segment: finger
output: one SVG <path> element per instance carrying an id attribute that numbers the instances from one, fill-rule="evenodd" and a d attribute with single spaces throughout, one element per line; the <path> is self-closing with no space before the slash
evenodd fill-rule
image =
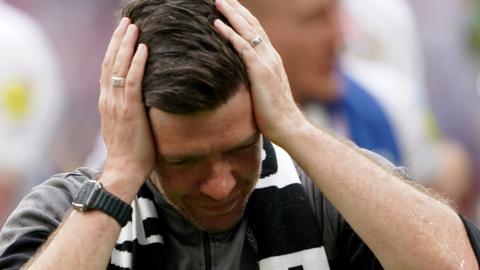
<path id="1" fill-rule="evenodd" d="M 268 35 L 267 37 L 266 33 L 257 18 L 244 6 L 238 1 L 236 0 L 226 0 L 230 5 L 233 8 L 241 15 L 250 26 L 257 30 L 257 31 L 262 37 L 266 37 L 268 40 Z"/>
<path id="2" fill-rule="evenodd" d="M 223 9 L 223 12 L 230 14 L 237 14 L 237 16 L 232 15 L 229 17 L 225 15 L 236 31 L 254 47 L 257 51 L 259 53 L 270 58 L 270 49 L 271 45 L 269 40 L 267 36 L 256 19 L 246 8 L 243 8 L 244 11 L 242 11 L 242 6 L 235 0 L 217 0 L 217 6 L 219 10 Z M 242 14 L 248 12 L 250 19 L 253 23 L 249 23 Z M 263 41 L 254 45 L 253 40 L 258 38 L 259 36 Z M 238 22 L 230 22 L 230 18 L 233 20 Z M 231 1 L 235 6 L 229 5 Z M 236 30 L 238 29 L 245 29 L 243 30 Z"/>
<path id="3" fill-rule="evenodd" d="M 238 34 L 230 27 L 218 19 L 214 21 L 214 26 L 217 32 L 231 43 L 237 52 L 242 58 L 247 68 L 248 69 L 252 68 L 259 63 L 259 61 L 257 53 L 250 44 L 249 42 L 248 42 Z"/>
<path id="4" fill-rule="evenodd" d="M 112 72 L 112 76 L 123 78 L 124 82 L 122 83 L 125 84 L 127 74 L 130 67 L 134 52 L 136 41 L 138 37 L 138 28 L 135 24 L 130 24 L 124 37 L 121 45 L 115 60 L 114 67 Z M 114 107 L 120 105 L 124 105 L 125 92 L 124 92 L 125 86 L 119 86 L 115 87 L 113 84 L 113 77 L 109 80 L 111 80 L 111 85 L 108 89 L 109 103 Z"/>
<path id="5" fill-rule="evenodd" d="M 260 34 L 245 20 L 245 19 L 242 15 L 225 0 L 218 0 L 214 3 L 216 3 L 217 8 L 227 19 L 237 33 L 245 39 L 250 41 L 254 38 Z"/>
<path id="6" fill-rule="evenodd" d="M 136 52 L 132 60 L 132 63 L 126 79 L 125 100 L 125 104 L 143 104 L 142 99 L 142 82 L 144 74 L 145 66 L 147 61 L 148 55 L 148 49 L 146 45 L 142 43 L 138 47 Z"/>
<path id="7" fill-rule="evenodd" d="M 107 86 L 109 82 L 112 72 L 114 62 L 124 36 L 127 30 L 127 28 L 130 23 L 130 19 L 125 17 L 121 19 L 121 20 L 118 26 L 114 32 L 110 41 L 103 61 L 102 68 L 102 72 L 100 82 L 102 85 Z"/>
<path id="8" fill-rule="evenodd" d="M 138 27 L 131 23 L 128 27 L 127 32 L 123 39 L 119 50 L 115 60 L 112 76 L 121 77 L 125 78 L 128 73 L 133 55 L 135 46 L 138 36 Z"/>

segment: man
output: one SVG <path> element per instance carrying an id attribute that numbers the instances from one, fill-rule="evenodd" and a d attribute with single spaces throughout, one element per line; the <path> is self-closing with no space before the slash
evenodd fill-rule
<path id="1" fill-rule="evenodd" d="M 342 71 L 337 58 L 342 37 L 338 15 L 338 1 L 332 0 L 276 1 L 272 0 L 259 1 L 244 0 L 245 4 L 260 21 L 281 56 L 292 87 L 292 92 L 295 100 L 302 108 L 313 122 L 323 127 L 328 127 L 337 134 L 350 138 L 359 146 L 378 153 L 387 158 L 396 165 L 402 164 L 402 158 L 394 131 L 382 106 L 366 91 L 364 87 Z"/>
<path id="2" fill-rule="evenodd" d="M 36 21 L 4 1 L 0 1 L 0 168 L 0 227 L 23 195 L 39 182 L 52 173 L 53 159 L 49 157 L 53 143 L 53 134 L 60 123 L 64 100 L 63 83 L 60 73 L 58 60 L 51 43 L 43 30 Z"/>
<path id="3" fill-rule="evenodd" d="M 26 269 L 205 269 L 378 269 L 382 267 L 400 269 L 479 269 L 462 220 L 451 208 L 414 187 L 389 165 L 375 162 L 373 157 L 309 124 L 295 105 L 280 58 L 255 18 L 236 1 L 143 0 L 130 2 L 124 9 L 124 17 L 115 32 L 106 54 L 102 72 L 99 107 L 102 119 L 102 130 L 108 151 L 107 161 L 101 174 L 85 170 L 55 177 L 37 189 L 22 202 L 1 234 L 0 268 L 19 267 L 28 260 Z M 67 214 L 71 200 L 80 211 L 74 210 Z M 326 197 L 349 223 L 345 222 L 328 202 Z M 93 194 L 99 194 L 92 200 L 88 200 Z"/>
<path id="4" fill-rule="evenodd" d="M 339 9 L 342 5 L 336 0 L 304 0 L 292 1 L 270 0 L 243 0 L 243 2 L 261 22 L 275 47 L 281 56 L 290 81 L 295 100 L 302 108 L 312 122 L 332 130 L 337 134 L 349 138 L 359 146 L 380 154 L 397 165 L 406 166 L 416 181 L 436 189 L 457 203 L 461 204 L 470 183 L 469 174 L 469 161 L 464 149 L 446 139 L 430 138 L 428 121 L 424 120 L 423 102 L 415 101 L 415 110 L 408 108 L 409 104 L 405 97 L 410 98 L 411 93 L 391 93 L 391 88 L 398 89 L 400 85 L 389 85 L 397 82 L 382 83 L 386 80 L 383 76 L 397 80 L 399 76 L 393 76 L 384 70 L 375 70 L 373 79 L 365 77 L 372 68 L 363 64 L 360 68 L 356 61 L 339 61 L 343 36 Z M 383 15 L 395 7 L 400 7 L 403 3 L 377 4 L 371 7 L 367 4 L 352 1 L 366 10 L 381 10 Z M 372 41 L 372 49 L 391 52 L 397 48 L 376 48 L 389 43 L 381 41 L 369 36 L 368 41 Z M 382 30 L 390 24 L 379 24 L 379 16 L 370 16 L 368 22 L 375 21 L 376 30 Z M 362 22 L 352 20 L 350 27 L 357 30 L 363 26 Z M 413 57 L 409 57 L 398 64 L 403 70 Z M 392 31 L 375 32 L 389 37 Z M 398 121 L 400 117 L 407 118 L 408 124 Z M 369 49 L 369 44 L 361 44 L 363 49 Z M 404 86 L 412 82 L 400 82 Z M 415 45 L 406 44 L 408 49 Z M 419 69 L 411 66 L 410 70 Z M 416 84 L 412 90 L 417 91 Z M 407 23 L 402 27 L 409 28 Z M 345 35 L 352 34 L 349 30 Z"/>

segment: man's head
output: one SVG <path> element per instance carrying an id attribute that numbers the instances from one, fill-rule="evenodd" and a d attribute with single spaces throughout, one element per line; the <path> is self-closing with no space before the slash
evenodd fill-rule
<path id="1" fill-rule="evenodd" d="M 123 16 L 129 17 L 140 29 L 139 43 L 145 43 L 149 48 L 149 56 L 145 72 L 143 84 L 143 92 L 146 106 L 175 114 L 191 114 L 201 111 L 214 109 L 225 103 L 243 86 L 247 86 L 248 82 L 243 63 L 233 47 L 229 44 L 214 31 L 213 22 L 216 18 L 221 18 L 226 21 L 219 12 L 215 9 L 213 0 L 129 0 L 123 10 Z"/>
<path id="2" fill-rule="evenodd" d="M 254 118 L 247 79 L 242 61 L 232 47 L 214 31 L 213 24 L 214 19 L 221 17 L 214 7 L 212 0 L 138 0 L 132 2 L 125 7 L 123 14 L 131 19 L 140 29 L 139 42 L 145 43 L 149 48 L 149 56 L 144 77 L 143 90 L 146 105 L 149 109 L 149 116 L 157 152 L 157 159 L 153 182 L 169 203 L 181 213 L 185 218 L 201 229 L 212 232 L 224 231 L 232 227 L 241 220 L 248 199 L 259 176 L 261 140 Z"/>
<path id="3" fill-rule="evenodd" d="M 335 98 L 337 94 L 336 61 L 336 55 L 340 40 L 340 34 L 337 15 L 337 0 L 240 0 L 259 20 L 267 33 L 273 45 L 281 56 L 290 82 L 295 100 L 302 105 L 312 99 L 330 100 Z"/>

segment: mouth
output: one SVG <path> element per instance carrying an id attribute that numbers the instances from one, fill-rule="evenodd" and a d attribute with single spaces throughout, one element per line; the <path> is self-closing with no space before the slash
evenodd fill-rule
<path id="1" fill-rule="evenodd" d="M 234 210 L 238 204 L 240 200 L 241 197 L 242 196 L 238 195 L 233 198 L 221 203 L 211 205 L 201 206 L 200 207 L 206 214 L 215 216 L 228 214 Z"/>
<path id="2" fill-rule="evenodd" d="M 337 61 L 337 54 L 335 50 L 333 49 L 326 51 L 325 54 L 324 53 L 322 61 L 321 63 L 318 68 L 319 68 L 320 72 L 324 74 L 330 73 L 336 69 Z"/>
<path id="3" fill-rule="evenodd" d="M 336 63 L 335 58 L 331 57 L 333 58 L 326 60 L 319 65 L 319 67 L 318 67 L 321 74 L 328 74 L 332 73 L 335 69 L 336 67 Z"/>

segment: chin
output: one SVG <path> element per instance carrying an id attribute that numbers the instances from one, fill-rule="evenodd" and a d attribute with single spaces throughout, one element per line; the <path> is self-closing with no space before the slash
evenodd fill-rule
<path id="1" fill-rule="evenodd" d="M 179 209 L 179 212 L 189 221 L 196 227 L 200 230 L 205 231 L 209 233 L 218 233 L 227 231 L 235 227 L 243 218 L 248 199 L 250 194 L 249 194 L 231 211 L 227 213 L 219 215 L 209 215 L 203 214 L 199 212 L 201 210 L 194 211 L 195 207 L 188 209 Z"/>
<path id="2" fill-rule="evenodd" d="M 233 228 L 237 225 L 239 224 L 243 217 L 243 212 L 242 214 L 235 217 L 231 219 L 225 220 L 213 220 L 213 222 L 206 222 L 203 224 L 198 224 L 197 228 L 203 231 L 214 234 L 215 233 L 219 233 L 227 231 Z M 214 219 L 216 218 L 211 218 Z"/>
<path id="3" fill-rule="evenodd" d="M 194 215 L 184 211 L 179 211 L 184 217 L 187 220 L 194 226 L 198 229 L 210 233 L 219 233 L 227 231 L 233 228 L 242 220 L 243 216 L 243 211 L 240 213 L 230 214 L 223 217 L 214 216 L 204 217 L 199 218 Z"/>
<path id="4" fill-rule="evenodd" d="M 244 211 L 246 206 L 246 200 L 240 204 L 233 210 L 227 214 L 215 216 L 215 215 L 208 216 L 199 214 L 185 215 L 191 222 L 194 226 L 203 231 L 210 233 L 218 233 L 227 231 L 235 227 L 242 219 L 244 215 Z M 188 218 L 189 215 L 192 218 Z"/>
<path id="5" fill-rule="evenodd" d="M 326 102 L 336 100 L 338 97 L 339 93 L 337 77 L 333 74 L 327 75 L 321 75 L 315 74 L 315 76 L 305 77 L 301 84 L 295 85 L 292 89 L 294 96 L 296 102 L 302 105 L 306 104 L 314 100 Z"/>
<path id="6" fill-rule="evenodd" d="M 327 102 L 329 101 L 333 101 L 338 99 L 339 93 L 338 85 L 336 77 L 332 76 L 325 78 L 322 80 L 318 80 L 313 86 L 313 84 L 307 89 L 312 89 L 309 91 L 309 95 L 311 98 Z"/>

